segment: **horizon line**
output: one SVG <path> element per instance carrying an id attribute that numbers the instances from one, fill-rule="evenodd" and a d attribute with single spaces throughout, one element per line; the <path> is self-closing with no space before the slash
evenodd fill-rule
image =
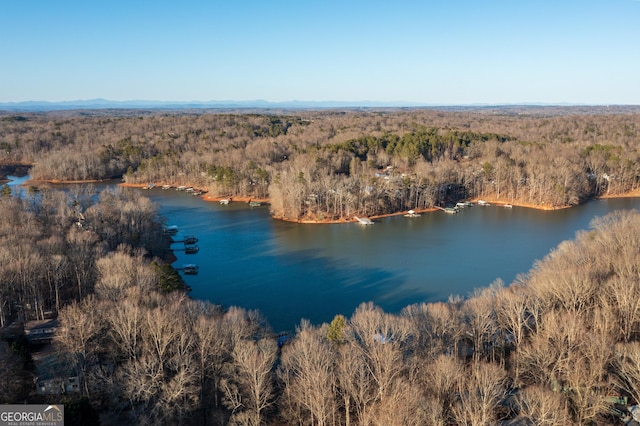
<path id="1" fill-rule="evenodd" d="M 158 103 L 169 104 L 174 103 L 181 104 L 200 103 L 204 104 L 213 103 L 268 103 L 272 104 L 291 103 L 349 103 L 356 104 L 360 103 L 395 104 L 426 105 L 449 106 L 484 105 L 579 105 L 583 106 L 630 105 L 640 105 L 640 103 L 635 104 L 631 103 L 617 102 L 580 102 L 558 101 L 506 101 L 444 102 L 444 103 L 401 100 L 377 100 L 373 99 L 351 100 L 339 100 L 335 99 L 321 100 L 312 99 L 310 100 L 296 99 L 282 100 L 270 100 L 258 98 L 252 99 L 210 99 L 204 100 L 200 99 L 182 100 L 149 99 L 135 98 L 120 100 L 98 97 L 96 98 L 85 98 L 62 100 L 53 100 L 33 99 L 17 101 L 0 101 L 0 104 L 50 103 L 52 104 L 102 102 L 105 103 Z"/>
<path id="2" fill-rule="evenodd" d="M 127 100 L 111 100 L 103 98 L 93 98 L 62 101 L 51 101 L 35 100 L 0 102 L 0 111 L 36 111 L 40 112 L 69 110 L 130 109 L 277 109 L 320 109 L 343 108 L 472 108 L 545 107 L 549 108 L 558 107 L 599 107 L 603 108 L 640 106 L 640 104 L 609 103 L 534 102 L 506 102 L 442 103 L 424 103 L 412 101 L 374 101 L 370 100 L 354 101 L 324 100 L 320 101 L 310 100 L 268 101 L 263 99 L 247 100 L 206 100 L 176 101 L 135 99 Z"/>

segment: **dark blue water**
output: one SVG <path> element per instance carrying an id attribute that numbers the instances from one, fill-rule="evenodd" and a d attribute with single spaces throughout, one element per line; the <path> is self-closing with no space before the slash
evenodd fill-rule
<path id="1" fill-rule="evenodd" d="M 286 223 L 271 219 L 267 207 L 251 207 L 243 203 L 224 206 L 171 190 L 154 189 L 144 192 L 160 205 L 160 212 L 168 218 L 168 223 L 180 227 L 179 236 L 194 235 L 199 238 L 200 251 L 192 256 L 179 251 L 174 266 L 190 263 L 199 264 L 198 276 L 184 276 L 193 289 L 192 296 L 228 306 L 233 305 L 259 310 L 276 331 L 291 330 L 304 318 L 316 324 L 330 321 L 338 312 L 349 316 L 361 302 L 371 301 L 390 312 L 398 312 L 408 304 L 444 300 L 453 294 L 466 295 L 475 288 L 487 286 L 500 277 L 508 285 L 520 274 L 529 271 L 536 260 L 541 259 L 563 240 L 574 238 L 576 231 L 587 228 L 592 219 L 618 209 L 640 209 L 640 199 L 622 199 L 595 201 L 574 208 L 548 212 L 522 208 L 474 207 L 452 216 L 439 211 L 416 218 L 394 217 L 379 220 L 372 226 L 353 224 L 329 225 L 305 225 Z"/>

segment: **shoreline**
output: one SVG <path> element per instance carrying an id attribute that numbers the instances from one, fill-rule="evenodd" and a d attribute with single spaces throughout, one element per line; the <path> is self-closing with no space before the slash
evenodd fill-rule
<path id="1" fill-rule="evenodd" d="M 477 197 L 469 199 L 469 201 L 476 203 L 481 200 L 485 201 L 489 203 L 493 206 L 501 207 L 505 207 L 506 205 L 510 205 L 513 207 L 517 207 L 528 208 L 545 211 L 552 211 L 570 208 L 574 206 L 569 205 L 559 206 L 554 206 L 542 204 L 537 204 L 508 200 L 497 198 L 493 196 L 486 197 Z"/>
<path id="2" fill-rule="evenodd" d="M 636 198 L 640 197 L 640 189 L 638 189 L 622 194 L 606 194 L 595 197 L 595 199 L 606 199 L 627 198 Z"/>
<path id="3" fill-rule="evenodd" d="M 241 202 L 248 203 L 253 201 L 257 202 L 268 203 L 270 199 L 264 198 L 245 196 L 212 196 L 205 193 L 201 193 L 203 194 L 198 195 L 203 201 L 212 202 L 219 202 L 226 199 L 232 202 Z M 122 182 L 118 184 L 118 186 L 125 187 L 133 188 L 150 189 L 148 184 L 135 184 Z M 152 189 L 162 188 L 162 185 L 155 185 Z M 175 187 L 170 188 L 175 190 Z"/>
<path id="4" fill-rule="evenodd" d="M 78 180 L 70 180 L 48 179 L 29 179 L 23 183 L 23 185 L 46 184 L 58 185 L 71 184 L 80 184 L 99 183 L 109 179 Z"/>
<path id="5" fill-rule="evenodd" d="M 346 217 L 335 219 L 318 220 L 312 219 L 291 219 L 283 217 L 272 216 L 273 219 L 291 223 L 310 224 L 335 224 L 358 223 L 357 219 L 353 218 L 346 218 Z M 409 213 L 407 211 L 401 211 L 397 212 L 378 215 L 368 216 L 366 217 L 372 220 L 396 216 L 403 216 Z M 436 208 L 428 208 L 426 209 L 412 209 L 417 214 L 428 213 L 440 210 Z"/>
<path id="6" fill-rule="evenodd" d="M 476 203 L 480 200 L 486 201 L 494 206 L 501 207 L 508 205 L 515 207 L 528 208 L 545 211 L 552 211 L 576 207 L 570 205 L 558 206 L 544 205 L 501 199 L 491 195 L 484 197 L 476 197 L 466 200 Z M 273 219 L 291 223 L 308 224 L 337 224 L 358 223 L 354 217 L 348 218 L 328 219 L 322 220 L 306 218 L 293 219 L 271 215 Z M 211 202 L 219 202 L 223 200 L 245 203 L 254 202 L 269 203 L 269 198 L 260 198 L 248 196 L 213 196 L 206 193 L 198 196 L 204 201 Z M 46 180 L 30 180 L 24 182 L 24 185 L 37 183 L 60 184 L 71 184 L 94 183 L 103 182 L 103 179 L 66 181 L 56 179 Z M 636 198 L 640 197 L 640 188 L 626 193 L 618 194 L 606 194 L 593 197 L 594 200 L 603 199 L 628 198 Z M 408 210 L 370 216 L 367 218 L 374 220 L 388 217 L 399 216 L 408 214 Z M 149 184 L 136 184 L 121 182 L 117 186 L 133 188 L 149 188 Z M 416 214 L 435 212 L 440 210 L 438 207 L 423 209 L 413 209 Z M 154 188 L 158 188 L 157 184 Z"/>
<path id="7" fill-rule="evenodd" d="M 252 197 L 246 196 L 227 196 L 229 197 L 221 196 L 212 196 L 204 194 L 200 197 L 205 201 L 210 202 L 219 202 L 226 199 L 230 202 L 238 202 L 247 203 L 252 202 L 269 203 L 269 199 L 267 198 Z"/>

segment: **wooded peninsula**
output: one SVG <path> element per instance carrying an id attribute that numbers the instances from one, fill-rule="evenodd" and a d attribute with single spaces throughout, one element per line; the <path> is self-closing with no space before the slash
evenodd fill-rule
<path id="1" fill-rule="evenodd" d="M 370 216 L 452 205 L 459 200 L 479 198 L 542 208 L 573 206 L 597 196 L 636 195 L 640 187 L 640 107 L 503 107 L 438 109 L 239 111 L 181 111 L 103 110 L 38 113 L 0 113 L 0 161 L 3 173 L 26 167 L 33 180 L 21 197 L 4 185 L 0 190 L 0 403 L 64 404 L 67 424 L 342 425 L 514 425 L 621 424 L 632 419 L 640 394 L 640 212 L 620 211 L 594 220 L 590 228 L 560 245 L 509 286 L 498 281 L 465 297 L 452 296 L 447 302 L 413 304 L 393 315 L 368 302 L 324 325 L 301 321 L 294 335 L 276 336 L 259 312 L 190 299 L 185 281 L 167 262 L 166 222 L 143 192 L 117 188 L 96 192 L 89 183 L 60 192 L 43 181 L 84 181 L 121 178 L 128 184 L 187 185 L 207 190 L 207 196 L 269 199 L 274 218 L 299 221 L 344 221 L 356 215 Z"/>
<path id="2" fill-rule="evenodd" d="M 0 150 L 4 162 L 33 164 L 30 173 L 33 180 L 78 181 L 123 178 L 125 183 L 186 185 L 203 189 L 212 197 L 269 198 L 273 217 L 301 221 L 328 221 L 446 206 L 459 200 L 481 198 L 541 208 L 554 208 L 575 205 L 597 196 L 626 194 L 640 189 L 638 143 L 640 120 L 637 107 L 505 107 L 449 111 L 426 109 L 393 110 L 289 111 L 254 113 L 164 113 L 156 111 L 96 111 L 11 115 L 0 115 Z"/>

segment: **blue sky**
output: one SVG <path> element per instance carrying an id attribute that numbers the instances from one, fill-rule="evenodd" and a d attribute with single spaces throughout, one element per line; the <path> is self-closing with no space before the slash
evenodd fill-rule
<path id="1" fill-rule="evenodd" d="M 59 101 L 85 99 L 191 101 L 223 100 L 314 101 L 402 101 L 427 104 L 517 103 L 522 102 L 600 104 L 640 104 L 640 0 L 462 0 L 382 1 L 192 0 L 108 0 L 18 0 L 2 2 L 0 9 L 0 103 L 33 100 Z"/>

